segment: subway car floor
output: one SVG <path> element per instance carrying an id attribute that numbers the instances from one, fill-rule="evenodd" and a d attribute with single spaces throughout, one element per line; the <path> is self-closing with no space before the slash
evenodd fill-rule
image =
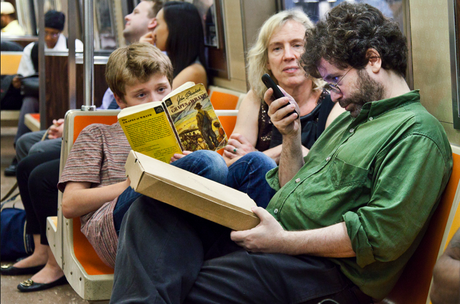
<path id="1" fill-rule="evenodd" d="M 90 302 L 83 299 L 75 293 L 75 292 L 68 284 L 59 286 L 43 291 L 28 293 L 21 292 L 17 289 L 17 285 L 21 282 L 31 277 L 31 275 L 23 275 L 19 276 L 1 276 L 1 297 L 0 302 L 3 304 L 30 304 L 34 303 L 47 304 L 62 304 L 69 303 L 76 304 L 85 304 Z M 14 156 L 15 152 L 13 146 L 13 142 L 16 131 L 16 128 L 12 127 L 1 127 L 1 196 L 5 195 L 15 182 L 15 177 L 5 177 L 4 172 L 5 168 L 9 166 Z M 11 263 L 11 261 L 1 261 L 2 266 L 3 265 Z M 17 206 L 22 208 L 22 204 L 18 204 Z M 11 204 L 6 205 L 11 207 Z"/>

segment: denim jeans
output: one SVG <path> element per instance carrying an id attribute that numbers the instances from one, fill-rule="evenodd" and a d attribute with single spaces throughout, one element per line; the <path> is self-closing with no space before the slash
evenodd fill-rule
<path id="1" fill-rule="evenodd" d="M 175 166 L 196 174 L 207 178 L 246 193 L 255 201 L 257 205 L 265 208 L 275 192 L 268 184 L 265 179 L 265 174 L 277 165 L 272 159 L 260 152 L 252 152 L 242 157 L 234 163 L 228 169 L 223 158 L 218 153 L 207 150 L 200 150 L 187 155 L 171 164 Z M 137 193 L 129 186 L 118 198 L 113 214 L 115 228 L 118 235 L 121 224 L 124 215 L 131 205 L 141 194 Z"/>
<path id="2" fill-rule="evenodd" d="M 217 153 L 205 150 L 201 150 L 195 152 L 172 163 L 172 165 L 183 169 L 201 176 L 203 176 L 222 184 L 226 184 L 228 170 L 225 162 L 221 156 Z M 138 197 L 142 196 L 142 194 L 136 192 L 129 186 L 118 198 L 116 205 L 113 212 L 114 225 L 118 235 L 120 229 L 122 220 L 125 214 L 131 205 Z"/>

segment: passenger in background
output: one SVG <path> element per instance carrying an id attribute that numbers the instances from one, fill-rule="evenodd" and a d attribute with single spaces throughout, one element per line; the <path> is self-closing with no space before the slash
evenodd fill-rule
<path id="1" fill-rule="evenodd" d="M 143 0 L 134 8 L 133 12 L 125 16 L 126 23 L 123 31 L 123 35 L 127 43 L 131 43 L 138 42 L 142 36 L 153 31 L 156 26 L 156 18 L 157 14 L 163 5 L 161 0 Z"/>
<path id="2" fill-rule="evenodd" d="M 14 6 L 10 3 L 2 0 L 1 5 L 1 37 L 14 36 L 24 36 L 25 34 L 24 30 L 18 22 L 15 17 L 15 11 Z"/>
<path id="3" fill-rule="evenodd" d="M 50 10 L 45 15 L 45 50 L 64 51 L 68 49 L 68 43 L 67 39 L 62 33 L 65 23 L 65 15 L 61 12 Z M 38 42 L 33 42 L 25 47 L 23 53 L 19 66 L 17 74 L 12 80 L 10 90 L 18 92 L 23 84 L 21 79 L 38 73 Z M 30 95 L 17 98 L 11 100 L 16 106 L 12 108 L 20 109 L 20 115 L 18 125 L 18 129 L 15 137 L 14 146 L 23 134 L 30 132 L 30 130 L 25 124 L 25 115 L 29 113 L 37 113 L 39 109 L 38 95 Z M 17 160 L 16 157 L 12 163 L 5 171 L 5 176 L 13 176 L 16 174 Z M 83 45 L 81 41 L 77 39 L 75 42 L 76 52 L 83 52 Z M 2 99 L 2 107 L 4 101 Z"/>
<path id="4" fill-rule="evenodd" d="M 436 263 L 433 273 L 433 284 L 430 291 L 430 298 L 433 304 L 460 304 L 460 229 L 458 229 L 452 238 L 444 253 L 441 256 Z"/>
<path id="5" fill-rule="evenodd" d="M 46 235 L 46 217 L 56 215 L 57 197 L 56 185 L 59 180 L 59 188 L 64 191 L 62 206 L 64 217 L 81 217 L 82 229 L 100 257 L 109 266 L 114 266 L 117 243 L 116 227 L 120 226 L 124 213 L 129 206 L 131 195 L 138 196 L 129 186 L 129 182 L 126 178 L 124 167 L 129 152 L 131 148 L 119 124 L 112 125 L 92 124 L 81 132 L 70 153 L 60 180 L 59 179 L 59 159 L 50 152 L 37 153 L 29 156 L 19 163 L 18 173 L 30 174 L 30 176 L 18 176 L 18 183 L 28 222 L 26 232 L 34 236 L 35 248 L 33 254 L 9 267 L 1 268 L 2 275 L 36 274 L 31 278 L 19 284 L 18 289 L 24 292 L 43 290 L 66 283 L 63 272 L 58 265 L 49 247 Z M 137 43 L 116 50 L 111 54 L 106 67 L 106 80 L 114 94 L 117 102 L 121 108 L 161 99 L 171 91 L 172 67 L 168 58 L 154 46 L 142 43 Z M 21 170 L 22 166 L 28 166 L 29 158 L 41 158 L 41 164 L 33 170 Z M 45 162 L 46 159 L 55 157 L 52 161 Z"/>
<path id="6" fill-rule="evenodd" d="M 16 175 L 17 163 L 31 153 L 54 151 L 60 152 L 61 146 L 61 138 L 63 130 L 64 119 L 60 118 L 53 121 L 53 125 L 48 128 L 52 131 L 47 134 L 45 130 L 26 133 L 17 139 L 15 144 L 16 148 L 16 159 L 5 171 L 5 175 L 12 176 Z M 151 31 L 156 24 L 155 17 L 162 6 L 161 0 L 144 0 L 138 4 L 131 14 L 125 16 L 126 24 L 123 33 L 126 40 L 130 43 L 137 42 L 140 37 Z M 102 104 L 97 110 L 114 109 L 119 108 L 109 87 L 103 97 Z M 42 142 L 42 138 L 47 139 Z M 59 154 L 52 154 L 58 156 L 59 159 Z"/>
<path id="7" fill-rule="evenodd" d="M 280 132 L 272 123 L 268 115 L 268 106 L 262 98 L 267 89 L 261 80 L 262 74 L 269 73 L 279 86 L 296 99 L 300 108 L 300 119 L 302 127 L 302 149 L 304 157 L 310 148 L 331 121 L 344 111 L 339 105 L 333 103 L 327 91 L 322 89 L 323 81 L 305 74 L 304 70 L 299 65 L 299 59 L 304 49 L 305 31 L 314 27 L 306 14 L 298 10 L 292 10 L 281 12 L 270 17 L 261 28 L 255 44 L 248 53 L 248 78 L 252 89 L 248 92 L 239 109 L 236 125 L 223 154 L 228 167 L 227 185 L 246 193 L 260 206 L 265 207 L 275 192 L 265 181 L 265 174 L 279 163 L 282 140 Z M 173 161 L 191 153 L 185 151 L 184 154 L 175 154 Z"/>
<path id="8" fill-rule="evenodd" d="M 139 40 L 142 42 L 148 42 L 154 44 L 161 50 L 167 52 L 174 68 L 173 90 L 188 81 L 204 84 L 207 88 L 209 80 L 207 76 L 206 61 L 204 51 L 204 36 L 202 23 L 198 11 L 194 5 L 186 2 L 181 2 L 173 1 L 165 3 L 163 9 L 159 11 L 156 19 L 157 24 L 153 33 L 148 33 Z"/>

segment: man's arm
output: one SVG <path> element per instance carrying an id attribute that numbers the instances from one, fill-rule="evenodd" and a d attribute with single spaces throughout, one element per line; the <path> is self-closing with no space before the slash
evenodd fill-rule
<path id="1" fill-rule="evenodd" d="M 295 109 L 297 113 L 301 113 L 297 104 L 293 98 L 283 90 L 286 97 L 280 98 L 272 102 L 271 99 L 273 93 L 273 89 L 268 89 L 264 96 L 265 101 L 269 104 L 269 109 L 268 114 L 272 122 L 282 135 L 283 139 L 279 165 L 279 185 L 282 187 L 293 178 L 304 164 L 301 141 L 301 126 L 299 117 L 296 113 L 285 117 Z M 284 108 L 280 107 L 287 104 Z"/>
<path id="2" fill-rule="evenodd" d="M 430 297 L 433 304 L 456 304 L 460 303 L 460 229 L 458 229 L 450 242 L 443 255 L 439 259 L 436 264 L 433 273 L 433 283 L 430 294 Z"/>
<path id="3" fill-rule="evenodd" d="M 231 239 L 239 245 L 243 247 L 248 251 L 253 252 L 280 253 L 292 255 L 308 254 L 316 256 L 342 258 L 353 257 L 356 255 L 352 248 L 351 241 L 347 233 L 345 223 L 339 223 L 327 227 L 316 229 L 301 231 L 285 231 L 276 219 L 264 209 L 260 207 L 256 207 L 252 210 L 261 220 L 260 224 L 253 229 L 242 231 L 235 231 L 231 232 Z"/>

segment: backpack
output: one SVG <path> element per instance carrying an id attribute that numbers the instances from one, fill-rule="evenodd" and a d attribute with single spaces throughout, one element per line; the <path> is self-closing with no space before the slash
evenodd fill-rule
<path id="1" fill-rule="evenodd" d="M 34 245 L 33 236 L 25 233 L 26 221 L 26 214 L 25 210 L 15 207 L 13 202 L 13 207 L 3 207 L 6 203 L 14 201 L 16 197 L 16 196 L 6 201 L 1 204 L 1 222 L 0 257 L 1 261 L 9 261 L 30 255 L 34 249 Z"/>

